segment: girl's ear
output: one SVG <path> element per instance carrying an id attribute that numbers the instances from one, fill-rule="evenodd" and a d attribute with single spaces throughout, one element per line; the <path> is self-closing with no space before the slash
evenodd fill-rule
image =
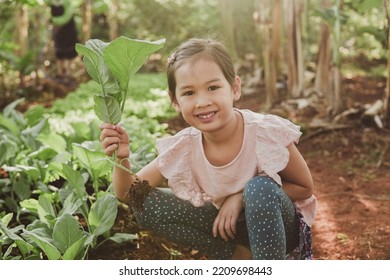
<path id="1" fill-rule="evenodd" d="M 241 80 L 239 76 L 236 76 L 235 79 L 235 81 L 233 85 L 232 84 L 233 94 L 234 101 L 238 101 L 240 99 L 241 95 Z"/>
<path id="2" fill-rule="evenodd" d="M 173 102 L 172 103 L 172 104 L 177 113 L 180 113 L 181 111 L 181 110 L 177 102 L 175 101 Z"/>

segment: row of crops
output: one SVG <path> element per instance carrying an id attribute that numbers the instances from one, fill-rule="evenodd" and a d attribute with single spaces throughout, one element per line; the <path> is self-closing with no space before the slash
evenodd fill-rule
<path id="1" fill-rule="evenodd" d="M 108 239 L 119 243 L 135 237 L 129 234 L 111 234 L 110 230 L 114 223 L 117 214 L 118 204 L 110 184 L 111 178 L 112 162 L 103 154 L 99 140 L 99 121 L 93 111 L 93 95 L 100 91 L 100 85 L 91 81 L 81 85 L 64 99 L 59 99 L 49 108 L 37 105 L 22 113 L 17 110 L 19 104 L 25 100 L 18 100 L 7 106 L 0 115 L 0 259 L 88 259 L 88 251 Z M 130 90 L 131 94 L 127 101 L 121 124 L 126 128 L 131 138 L 132 167 L 135 171 L 156 157 L 155 140 L 167 133 L 167 125 L 161 121 L 174 115 L 165 88 L 165 81 L 162 74 L 137 74 L 132 81 Z"/>

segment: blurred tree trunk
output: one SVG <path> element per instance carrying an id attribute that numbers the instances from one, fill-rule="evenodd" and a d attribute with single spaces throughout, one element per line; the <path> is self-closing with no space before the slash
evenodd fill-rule
<path id="1" fill-rule="evenodd" d="M 343 16 L 340 11 L 341 4 L 341 0 L 336 0 L 335 5 L 331 6 L 331 1 L 327 0 L 323 0 L 320 11 L 320 15 L 328 27 L 322 26 L 321 32 L 320 49 L 318 61 L 315 85 L 316 88 L 323 92 L 326 98 L 327 103 L 328 117 L 332 119 L 346 108 L 346 102 L 341 93 L 341 74 L 340 69 L 341 65 L 340 52 L 339 52 L 341 37 L 341 28 Z M 327 48 L 331 49 L 329 54 Z"/>
<path id="2" fill-rule="evenodd" d="M 92 4 L 91 0 L 84 0 L 83 2 L 82 9 L 83 13 L 82 18 L 82 42 L 83 44 L 88 40 L 91 38 L 92 16 Z"/>
<path id="3" fill-rule="evenodd" d="M 386 0 L 385 2 L 387 14 L 388 35 L 388 43 L 387 68 L 387 81 L 385 94 L 384 101 L 384 119 L 386 127 L 390 127 L 390 26 L 390 0 Z"/>
<path id="4" fill-rule="evenodd" d="M 340 67 L 341 65 L 339 47 L 340 47 L 341 27 L 341 17 L 340 12 L 341 0 L 336 0 L 336 5 L 334 9 L 335 15 L 335 20 L 333 28 L 333 34 L 332 39 L 333 37 L 332 57 L 331 78 L 331 91 L 329 92 L 330 96 L 330 116 L 333 117 L 340 113 L 344 108 L 344 104 L 343 100 L 341 96 L 341 78 Z"/>
<path id="5" fill-rule="evenodd" d="M 281 3 L 279 0 L 274 1 L 270 0 L 256 0 L 254 19 L 257 25 L 257 28 L 261 45 L 262 55 L 261 55 L 264 72 L 266 96 L 266 107 L 268 108 L 272 107 L 273 103 L 278 99 L 278 94 L 276 86 L 280 43 L 280 31 L 279 29 Z M 277 16 L 279 19 L 276 19 Z"/>
<path id="6" fill-rule="evenodd" d="M 233 1 L 233 10 L 235 11 L 233 15 L 234 37 L 236 49 L 236 52 L 239 58 L 242 58 L 249 53 L 253 52 L 253 50 L 258 50 L 255 46 L 255 42 L 253 39 L 253 35 L 256 31 L 256 27 L 253 21 L 253 12 L 255 8 L 255 0 L 246 0 L 244 1 Z"/>
<path id="7" fill-rule="evenodd" d="M 235 40 L 235 36 L 234 13 L 234 0 L 218 0 L 221 18 L 221 19 L 225 32 L 226 39 L 225 40 L 226 44 L 229 49 L 232 56 L 232 57 L 236 58 L 237 56 Z"/>
<path id="8" fill-rule="evenodd" d="M 28 31 L 29 25 L 28 10 L 28 6 L 22 3 L 18 3 L 16 6 L 15 17 L 15 42 L 18 47 L 15 51 L 16 55 L 21 61 L 22 57 L 27 57 L 28 47 Z M 19 77 L 20 81 L 19 84 L 20 88 L 24 88 L 26 83 L 24 74 L 22 69 L 18 69 L 19 71 Z"/>
<path id="9" fill-rule="evenodd" d="M 272 36 L 273 44 L 273 49 L 274 61 L 276 69 L 276 73 L 277 77 L 282 73 L 280 60 L 281 54 L 281 40 L 282 32 L 283 9 L 282 0 L 274 0 L 273 3 L 272 21 L 273 29 L 273 38 Z"/>
<path id="10" fill-rule="evenodd" d="M 28 10 L 28 6 L 24 4 L 20 3 L 19 2 L 16 6 L 15 17 L 15 42 L 18 47 L 16 51 L 16 55 L 20 57 L 24 56 L 27 52 L 28 48 L 28 31 L 29 25 Z"/>
<path id="11" fill-rule="evenodd" d="M 117 0 L 112 0 L 111 3 L 111 5 L 109 7 L 108 17 L 109 31 L 109 35 L 110 41 L 111 41 L 118 37 L 119 31 L 119 26 L 117 14 L 119 9 L 119 1 Z"/>
<path id="12" fill-rule="evenodd" d="M 255 0 L 235 1 L 237 0 L 218 0 L 221 18 L 221 21 L 223 25 L 224 35 L 224 40 L 233 58 L 244 58 L 247 54 L 256 52 L 257 50 L 258 42 L 253 35 L 256 31 L 256 26 L 252 19 L 255 5 Z"/>
<path id="13" fill-rule="evenodd" d="M 324 22 L 321 22 L 320 34 L 319 49 L 317 64 L 316 69 L 315 84 L 315 88 L 320 91 L 323 96 L 329 97 L 330 83 L 330 79 L 329 75 L 330 71 L 331 55 L 330 33 L 331 34 L 329 25 Z M 321 0 L 321 9 L 329 9 L 331 5 L 331 0 Z M 327 104 L 330 104 L 329 99 Z"/>
<path id="14" fill-rule="evenodd" d="M 288 90 L 289 96 L 295 98 L 300 96 L 303 90 L 304 82 L 304 62 L 302 46 L 302 35 L 301 31 L 302 27 L 302 23 L 301 19 L 305 5 L 303 0 L 288 0 L 285 5 L 286 11 L 287 48 L 288 74 Z"/>

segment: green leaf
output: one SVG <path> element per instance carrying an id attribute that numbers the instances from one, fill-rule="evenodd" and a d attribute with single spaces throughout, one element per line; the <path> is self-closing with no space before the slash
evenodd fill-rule
<path id="1" fill-rule="evenodd" d="M 9 118 L 7 118 L 0 114 L 0 128 L 1 126 L 12 132 L 15 136 L 19 136 L 20 134 L 20 129 L 16 123 L 16 122 Z"/>
<path id="2" fill-rule="evenodd" d="M 2 165 L 10 160 L 15 158 L 15 156 L 20 150 L 19 141 L 16 139 L 10 134 L 11 132 L 6 131 L 0 128 L 0 152 L 1 150 L 0 157 L 0 165 Z M 1 114 L 0 117 L 1 119 Z"/>
<path id="3" fill-rule="evenodd" d="M 23 173 L 27 174 L 32 181 L 36 181 L 40 176 L 40 172 L 39 171 L 36 167 L 17 164 L 14 166 L 2 166 L 2 168 L 8 172 L 12 172 Z"/>
<path id="4" fill-rule="evenodd" d="M 38 123 L 43 117 L 45 113 L 45 109 L 42 105 L 38 105 L 28 109 L 24 114 L 24 118 L 26 119 L 29 126 L 32 126 Z"/>
<path id="5" fill-rule="evenodd" d="M 56 260 L 60 259 L 61 255 L 60 251 L 53 245 L 52 244 L 52 240 L 49 239 L 42 236 L 40 236 L 34 233 L 29 231 L 25 231 L 25 235 L 29 238 L 35 243 L 36 243 L 39 248 L 45 253 L 49 260 Z"/>
<path id="6" fill-rule="evenodd" d="M 75 242 L 67 249 L 62 258 L 65 260 L 73 260 L 78 259 L 78 257 L 83 250 L 83 249 L 85 250 L 88 244 L 86 244 L 87 236 L 83 236 L 83 237 Z"/>
<path id="7" fill-rule="evenodd" d="M 49 198 L 46 197 L 46 195 L 40 195 L 38 199 L 38 213 L 41 221 L 43 221 L 47 223 L 55 217 L 56 217 L 56 214 L 54 209 L 52 203 Z"/>
<path id="8" fill-rule="evenodd" d="M 71 193 L 71 194 L 67 196 L 63 204 L 63 208 L 60 211 L 58 215 L 59 217 L 65 214 L 69 214 L 72 215 L 81 207 L 83 203 L 81 199 L 76 197 L 74 193 Z"/>
<path id="9" fill-rule="evenodd" d="M 79 121 L 77 122 L 73 122 L 70 124 L 72 127 L 75 133 L 74 132 L 75 138 L 75 142 L 79 143 L 90 139 L 95 139 L 95 138 L 92 133 L 92 129 L 91 124 L 89 121 L 88 123 Z"/>
<path id="10" fill-rule="evenodd" d="M 19 178 L 18 179 L 14 181 L 13 186 L 14 192 L 16 193 L 20 200 L 23 200 L 29 198 L 31 195 L 30 183 L 32 183 L 24 176 L 19 176 Z"/>
<path id="11" fill-rule="evenodd" d="M 36 138 L 40 141 L 45 145 L 51 148 L 59 154 L 65 152 L 67 147 L 67 144 L 64 138 L 61 136 L 55 133 L 51 132 L 50 134 L 41 134 Z"/>
<path id="12" fill-rule="evenodd" d="M 37 150 L 27 155 L 28 158 L 32 158 L 34 159 L 36 158 L 42 160 L 46 162 L 53 158 L 57 155 L 57 152 L 51 148 L 42 146 Z"/>
<path id="13" fill-rule="evenodd" d="M 88 73 L 92 78 L 94 80 L 102 86 L 104 93 L 116 93 L 120 90 L 117 82 L 108 69 L 106 65 L 103 60 L 102 56 L 103 50 L 107 47 L 108 43 L 106 43 L 97 39 L 92 39 L 87 41 L 85 46 L 77 43 L 75 48 L 78 53 L 84 56 L 84 62 L 86 69 Z"/>
<path id="14" fill-rule="evenodd" d="M 1 220 L 0 222 L 0 232 L 1 232 L 9 238 L 14 241 L 14 242 L 18 247 L 23 257 L 26 258 L 28 254 L 32 251 L 34 247 L 19 236 L 14 232 L 16 232 L 23 228 L 23 226 L 19 226 L 15 228 L 9 229 L 5 226 Z"/>
<path id="15" fill-rule="evenodd" d="M 111 96 L 95 95 L 94 98 L 95 105 L 94 108 L 95 113 L 101 121 L 105 122 L 106 123 L 116 124 L 120 122 L 121 118 L 121 113 L 120 105 L 117 100 L 113 97 Z"/>
<path id="16" fill-rule="evenodd" d="M 54 226 L 53 231 L 53 238 L 55 246 L 63 253 L 64 253 L 76 242 L 84 237 L 83 231 L 80 226 L 79 222 L 70 214 L 64 214 L 57 220 Z"/>
<path id="17" fill-rule="evenodd" d="M 34 213 L 38 214 L 38 205 L 39 205 L 37 200 L 32 198 L 28 199 L 27 199 L 20 202 L 20 206 L 27 209 L 28 210 Z"/>
<path id="18" fill-rule="evenodd" d="M 48 122 L 49 121 L 45 118 L 38 123 L 32 127 L 29 127 L 23 130 L 22 133 L 23 135 L 27 136 L 31 136 L 35 138 L 36 138 L 41 131 L 49 127 Z"/>
<path id="19" fill-rule="evenodd" d="M 12 111 L 14 111 L 17 106 L 25 101 L 25 98 L 20 98 L 16 100 L 7 105 L 3 110 L 3 112 L 4 116 L 9 117 L 11 116 Z"/>
<path id="20" fill-rule="evenodd" d="M 20 239 L 16 240 L 15 239 L 15 243 L 18 247 L 24 259 L 25 258 L 26 258 L 29 253 L 34 249 L 34 246 L 27 242 L 27 241 Z"/>
<path id="21" fill-rule="evenodd" d="M 109 230 L 113 225 L 116 219 L 118 202 L 114 195 L 110 193 L 108 193 L 98 199 L 92 206 L 88 216 L 88 221 L 91 228 L 92 233 L 96 236 L 98 236 Z"/>
<path id="22" fill-rule="evenodd" d="M 120 233 L 116 233 L 111 237 L 108 239 L 111 240 L 117 243 L 121 243 L 133 240 L 135 240 L 139 239 L 138 235 L 136 234 Z"/>
<path id="23" fill-rule="evenodd" d="M 76 157 L 80 161 L 84 168 L 86 168 L 92 177 L 92 180 L 96 180 L 100 177 L 106 174 L 110 171 L 111 167 L 111 163 L 107 161 L 101 159 L 105 159 L 105 154 L 101 150 L 101 144 L 97 141 L 86 141 L 81 144 L 74 143 L 72 144 L 73 148 L 73 152 Z"/>
<path id="24" fill-rule="evenodd" d="M 117 79 L 122 89 L 127 90 L 129 81 L 145 62 L 149 55 L 155 52 L 163 47 L 166 40 L 162 39 L 152 42 L 141 40 L 130 39 L 123 36 L 121 36 L 111 42 L 103 51 L 103 58 L 108 68 L 114 75 Z"/>
<path id="25" fill-rule="evenodd" d="M 62 164 L 62 169 L 63 175 L 68 181 L 73 188 L 74 191 L 77 197 L 81 199 L 87 195 L 85 187 L 84 179 L 80 173 L 80 172 L 74 170 L 66 164 Z"/>
<path id="26" fill-rule="evenodd" d="M 3 217 L 0 219 L 0 223 L 1 222 L 6 226 L 8 226 L 9 222 L 12 220 L 13 214 L 14 213 L 9 213 L 7 214 Z"/>
<path id="27" fill-rule="evenodd" d="M 14 233 L 14 230 L 10 229 L 7 228 L 6 225 L 5 226 L 1 220 L 0 222 L 0 232 L 1 232 L 5 235 L 11 239 L 15 241 L 18 240 L 22 240 L 22 238 Z"/>

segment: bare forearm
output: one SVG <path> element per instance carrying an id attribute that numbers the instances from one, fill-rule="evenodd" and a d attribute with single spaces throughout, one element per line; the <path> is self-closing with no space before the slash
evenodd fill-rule
<path id="1" fill-rule="evenodd" d="M 297 201 L 306 199 L 310 197 L 313 193 L 313 188 L 311 187 L 306 187 L 292 183 L 285 181 L 283 181 L 283 189 L 292 201 Z"/>
<path id="2" fill-rule="evenodd" d="M 128 202 L 129 199 L 128 194 L 130 188 L 135 179 L 127 170 L 130 170 L 131 164 L 130 166 L 130 161 L 127 159 L 121 159 L 123 160 L 118 160 L 117 163 L 121 165 L 124 169 L 121 168 L 117 166 L 114 167 L 113 174 L 113 184 L 116 197 L 120 200 L 124 202 Z"/>
<path id="3" fill-rule="evenodd" d="M 290 153 L 290 158 L 288 163 L 284 170 L 278 173 L 282 179 L 283 188 L 286 193 L 292 201 L 297 201 L 306 199 L 312 196 L 314 189 L 314 183 L 309 169 L 305 161 L 300 153 L 294 144 L 287 146 Z"/>

